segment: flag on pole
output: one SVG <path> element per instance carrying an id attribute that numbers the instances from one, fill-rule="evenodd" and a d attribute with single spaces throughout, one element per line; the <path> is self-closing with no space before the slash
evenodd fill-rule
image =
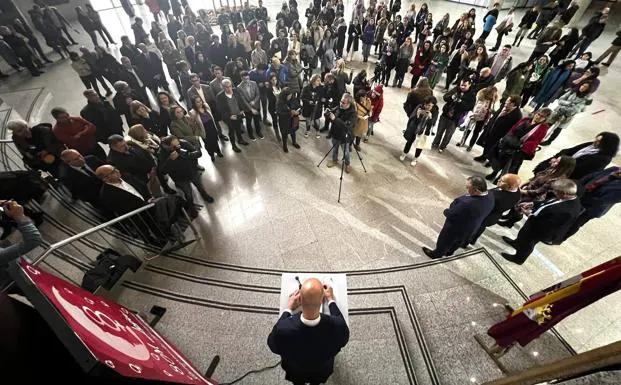
<path id="1" fill-rule="evenodd" d="M 497 344 L 502 347 L 510 346 L 516 342 L 523 346 L 525 346 L 568 316 L 608 295 L 621 289 L 621 256 L 601 264 L 578 275 L 556 284 L 530 296 L 529 300 L 519 308 L 515 310 L 504 320 L 492 326 L 487 332 L 490 337 L 494 338 Z"/>

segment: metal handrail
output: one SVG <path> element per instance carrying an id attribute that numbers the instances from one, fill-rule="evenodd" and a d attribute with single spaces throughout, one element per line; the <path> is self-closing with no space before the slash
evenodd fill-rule
<path id="1" fill-rule="evenodd" d="M 13 143 L 13 140 L 11 139 L 0 139 L 0 144 L 9 143 Z"/>
<path id="2" fill-rule="evenodd" d="M 76 240 L 78 240 L 88 235 L 98 231 L 111 225 L 124 220 L 149 209 L 155 206 L 155 202 L 151 202 L 151 203 L 130 212 L 122 215 L 114 219 L 91 228 L 51 245 L 44 253 L 33 261 L 31 265 L 36 265 L 43 261 L 46 257 L 59 248 Z"/>

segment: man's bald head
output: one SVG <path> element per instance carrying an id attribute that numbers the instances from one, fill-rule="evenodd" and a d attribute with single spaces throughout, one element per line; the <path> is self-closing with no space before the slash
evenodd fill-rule
<path id="1" fill-rule="evenodd" d="M 67 149 L 63 151 L 62 151 L 60 156 L 62 161 L 71 166 L 76 167 L 83 167 L 85 163 L 85 161 L 83 157 L 77 150 L 71 149 Z"/>
<path id="2" fill-rule="evenodd" d="M 324 289 L 323 285 L 319 279 L 315 278 L 309 278 L 304 281 L 300 290 L 302 306 L 304 310 L 317 310 L 321 305 L 323 301 L 324 295 Z"/>
<path id="3" fill-rule="evenodd" d="M 114 167 L 111 165 L 102 165 L 96 169 L 96 175 L 101 178 L 114 170 Z"/>
<path id="4" fill-rule="evenodd" d="M 95 172 L 98 178 L 99 178 L 106 183 L 114 183 L 112 184 L 120 183 L 121 179 L 120 173 L 114 166 L 110 165 L 103 165 L 98 167 Z"/>

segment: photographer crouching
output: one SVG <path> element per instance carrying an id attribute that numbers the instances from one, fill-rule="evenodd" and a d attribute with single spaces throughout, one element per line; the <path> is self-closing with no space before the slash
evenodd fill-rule
<path id="1" fill-rule="evenodd" d="M 5 247 L 5 244 L 0 245 L 0 269 L 4 268 L 9 262 L 18 258 L 41 244 L 42 240 L 41 236 L 33 221 L 24 214 L 24 208 L 16 202 L 12 200 L 0 200 L 0 215 L 2 222 L 15 222 L 19 231 L 23 238 L 21 242 Z M 0 276 L 0 282 L 3 280 Z"/>
<path id="2" fill-rule="evenodd" d="M 189 204 L 189 216 L 195 219 L 198 214 L 194 201 L 191 185 L 193 184 L 197 189 L 204 201 L 208 203 L 213 203 L 214 199 L 206 192 L 202 184 L 198 166 L 198 160 L 201 156 L 200 148 L 197 148 L 187 141 L 178 139 L 176 136 L 171 135 L 162 139 L 158 156 L 159 162 L 159 169 L 164 174 L 168 174 L 174 182 L 177 187 L 182 191 Z"/>
<path id="3" fill-rule="evenodd" d="M 332 140 L 333 147 L 332 154 L 332 160 L 327 162 L 327 167 L 332 167 L 338 164 L 339 147 L 343 145 L 344 156 L 345 172 L 351 173 L 350 158 L 350 146 L 353 139 L 352 132 L 356 119 L 356 111 L 352 95 L 348 93 L 344 93 L 341 98 L 339 106 L 334 109 L 326 109 L 324 114 L 326 121 L 331 121 L 331 126 L 329 136 Z"/>

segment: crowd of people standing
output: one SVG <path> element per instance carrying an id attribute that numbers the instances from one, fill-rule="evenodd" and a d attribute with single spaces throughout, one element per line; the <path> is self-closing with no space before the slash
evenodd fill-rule
<path id="1" fill-rule="evenodd" d="M 152 2 L 149 7 L 155 18 L 146 32 L 144 22 L 129 6 L 124 8 L 132 20 L 132 36 L 121 36 L 120 60 L 99 44 L 97 33 L 107 46 L 116 44 L 92 7 L 76 8 L 79 23 L 90 36 L 95 49 L 81 47 L 78 52 L 67 50 L 74 41 L 66 28 L 70 25 L 55 8 L 34 6 L 30 13 L 34 27 L 44 36 L 47 44 L 64 59 L 65 53 L 85 87 L 86 106 L 77 117 L 60 107 L 54 109 L 55 126 L 24 127 L 22 122 L 13 125 L 15 142 L 30 144 L 21 150 L 27 165 L 50 172 L 61 179 L 76 160 L 85 177 L 98 178 L 144 200 L 155 191 L 175 193 L 168 183 L 170 178 L 192 204 L 192 183 L 206 202 L 214 202 L 199 180 L 203 167 L 197 163 L 203 147 L 215 163 L 228 141 L 236 154 L 252 142 L 273 136 L 285 153 L 300 148 L 298 132 L 320 139 L 326 132 L 333 150 L 328 168 L 339 164 L 339 151 L 343 149 L 343 171 L 351 173 L 350 150 L 362 151 L 361 143 L 369 141 L 382 115 L 385 87 L 402 87 L 409 71 L 411 89 L 403 105 L 408 121 L 403 133 L 406 143 L 399 160 L 405 161 L 414 145 L 414 156 L 410 164 L 415 167 L 424 149 L 445 152 L 458 129 L 464 133 L 456 145 L 470 152 L 479 144 L 484 152 L 473 159 L 492 169 L 485 178 L 514 193 L 495 209 L 493 198 L 475 207 L 477 220 L 459 222 L 471 232 L 456 237 L 450 232 L 451 245 L 439 238 L 437 249 L 424 251 L 433 258 L 447 255 L 478 238 L 485 228 L 497 222 L 508 209 L 513 215 L 538 213 L 525 199 L 517 174 L 523 162 L 533 159 L 537 150 L 555 140 L 570 125 L 572 118 L 589 107 L 599 86 L 599 64 L 610 54 L 609 66 L 621 47 L 617 41 L 594 62 L 588 47 L 604 30 L 610 9 L 598 11 L 579 32 L 573 27 L 563 36 L 562 29 L 576 13 L 577 4 L 557 2 L 528 10 L 518 22 L 512 9 L 504 12 L 497 3 L 479 20 L 474 8 L 454 20 L 446 13 L 435 24 L 428 4 L 412 5 L 402 16 L 399 2 L 356 1 L 351 15 L 346 15 L 342 0 L 312 0 L 301 22 L 296 0 L 284 3 L 275 18 L 275 30 L 268 30 L 269 13 L 260 0 L 257 7 L 225 8 L 216 16 L 221 35 L 215 34 L 209 15 L 201 9 L 197 16 L 185 2 Z M 547 190 L 528 202 L 547 203 L 550 196 L 576 197 L 576 188 L 561 179 L 581 179 L 602 171 L 618 151 L 619 137 L 604 131 L 595 141 L 571 153 L 554 157 L 534 177 L 545 182 Z M 36 48 L 38 42 L 18 31 L 19 19 L 12 27 L 0 26 L 0 34 L 15 54 L 17 67 L 24 65 L 36 76 L 48 58 Z M 529 60 L 515 65 L 512 52 L 525 38 L 537 39 Z M 580 176 L 554 172 L 560 158 L 569 156 L 584 166 Z M 468 181 L 469 198 L 459 205 L 482 201 L 472 197 L 487 196 L 486 184 L 477 177 Z M 376 63 L 372 76 L 363 70 L 355 75 L 346 66 L 353 61 Z M 472 209 L 446 211 L 447 224 Z M 494 46 L 488 50 L 486 40 L 495 28 L 497 34 Z M 513 45 L 503 44 L 503 38 L 516 29 Z M 87 201 L 100 204 L 96 197 L 75 191 Z M 433 92 L 443 84 L 442 105 Z M 618 169 L 609 174 L 611 182 L 618 183 Z M 520 246 L 518 261 L 530 246 Z M 520 238 L 511 245 L 531 244 Z M 481 23 L 480 36 L 475 40 L 477 23 Z M 110 145 L 108 155 L 98 143 Z M 493 212 L 495 220 L 484 219 Z M 176 92 L 167 81 L 173 80 Z M 562 223 L 578 218 L 574 215 Z"/>

